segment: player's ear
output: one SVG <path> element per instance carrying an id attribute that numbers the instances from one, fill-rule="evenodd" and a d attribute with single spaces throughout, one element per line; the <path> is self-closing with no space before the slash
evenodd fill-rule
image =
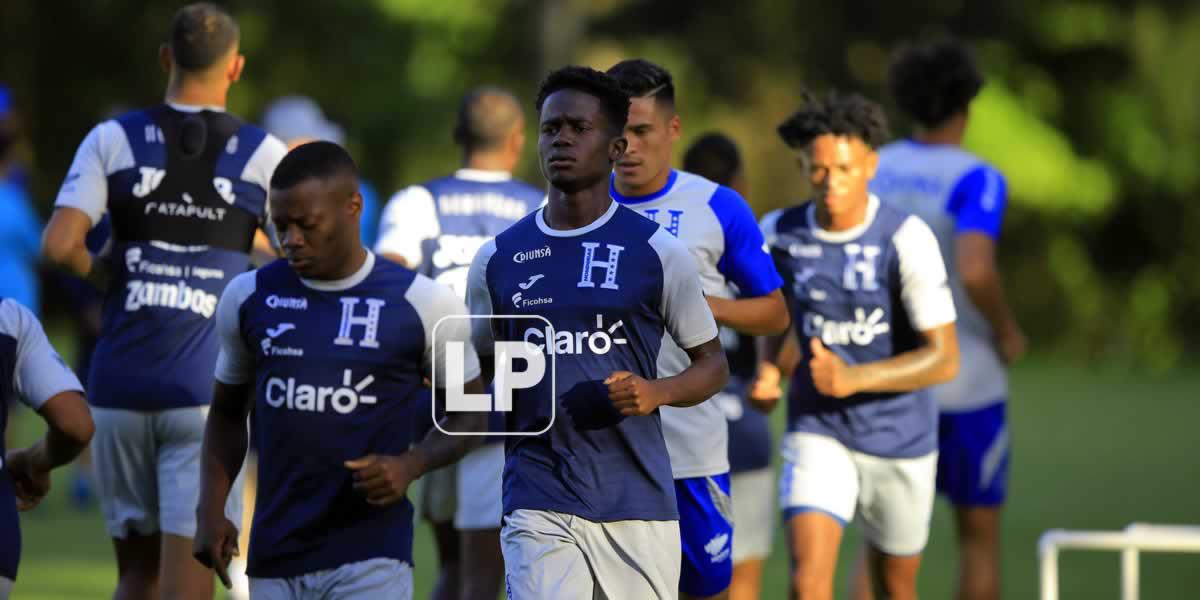
<path id="1" fill-rule="evenodd" d="M 865 173 L 867 181 L 869 181 L 874 178 L 879 164 L 879 156 L 877 151 L 869 146 L 867 146 L 867 153 L 865 157 Z"/>
<path id="2" fill-rule="evenodd" d="M 235 82 L 239 80 L 244 69 L 245 63 L 245 59 L 244 55 L 238 54 L 230 64 L 226 75 L 230 82 Z"/>
<path id="3" fill-rule="evenodd" d="M 668 123 L 668 129 L 671 142 L 677 142 L 681 136 L 681 120 L 677 114 L 672 116 Z"/>
<path id="4" fill-rule="evenodd" d="M 623 156 L 627 149 L 628 145 L 628 140 L 622 135 L 612 139 L 609 148 L 609 154 L 610 162 L 615 163 Z"/>
<path id="5" fill-rule="evenodd" d="M 162 43 L 159 47 L 158 56 L 160 65 L 164 71 L 170 73 L 173 61 L 170 48 L 167 43 Z"/>

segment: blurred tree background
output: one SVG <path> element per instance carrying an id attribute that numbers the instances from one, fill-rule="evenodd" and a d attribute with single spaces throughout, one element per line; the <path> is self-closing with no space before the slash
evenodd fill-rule
<path id="1" fill-rule="evenodd" d="M 967 147 L 998 165 L 1009 179 L 1010 205 L 1001 257 L 1017 311 L 1038 352 L 1166 372 L 1200 351 L 1200 206 L 1195 205 L 1200 175 L 1200 6 L 1194 2 L 1015 0 L 997 3 L 940 0 L 906 3 L 832 3 L 774 0 L 656 0 L 366 0 L 351 2 L 261 0 L 225 2 L 241 22 L 247 70 L 230 97 L 231 111 L 253 121 L 272 98 L 293 92 L 310 96 L 350 132 L 350 147 L 366 174 L 384 192 L 452 170 L 459 159 L 449 135 L 459 95 L 480 82 L 507 85 L 530 104 L 541 76 L 550 68 L 572 61 L 603 69 L 620 59 L 639 55 L 668 66 L 676 76 L 686 141 L 708 130 L 726 130 L 742 144 L 751 177 L 750 201 L 758 213 L 802 199 L 806 192 L 792 157 L 774 135 L 774 126 L 793 109 L 800 89 L 837 87 L 862 91 L 892 107 L 883 85 L 888 54 L 902 40 L 950 33 L 974 44 L 988 73 L 988 85 L 974 105 Z M 0 79 L 12 88 L 26 134 L 25 157 L 32 168 L 34 193 L 45 216 L 78 144 L 92 125 L 114 111 L 160 101 L 165 82 L 155 54 L 178 2 L 4 0 L 0 5 Z M 519 175 L 540 184 L 531 143 Z M 908 124 L 895 120 L 892 132 L 903 136 Z"/>

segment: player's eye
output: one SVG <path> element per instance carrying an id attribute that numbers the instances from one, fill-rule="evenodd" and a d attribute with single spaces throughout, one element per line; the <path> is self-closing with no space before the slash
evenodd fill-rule
<path id="1" fill-rule="evenodd" d="M 557 131 L 557 127 L 552 125 L 543 125 L 540 131 L 544 134 L 551 135 Z"/>

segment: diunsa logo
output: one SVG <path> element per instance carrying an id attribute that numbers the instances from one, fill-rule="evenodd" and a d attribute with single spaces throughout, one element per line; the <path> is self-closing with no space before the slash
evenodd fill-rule
<path id="1" fill-rule="evenodd" d="M 551 250 L 548 245 L 543 247 L 521 252 L 519 252 L 513 255 L 513 261 L 518 264 L 521 264 L 527 261 L 549 257 L 551 256 Z"/>
<path id="2" fill-rule="evenodd" d="M 265 299 L 266 304 L 270 309 L 275 309 L 307 310 L 307 298 L 299 297 L 283 297 L 272 294 Z"/>

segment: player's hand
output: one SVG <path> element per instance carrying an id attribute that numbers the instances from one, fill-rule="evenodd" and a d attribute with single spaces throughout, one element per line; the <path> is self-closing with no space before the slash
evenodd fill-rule
<path id="1" fill-rule="evenodd" d="M 4 462 L 7 470 L 13 482 L 16 499 L 16 505 L 19 511 L 25 511 L 35 508 L 49 492 L 51 485 L 49 470 L 43 470 L 38 467 L 30 449 L 16 449 L 8 453 Z"/>
<path id="2" fill-rule="evenodd" d="M 771 401 L 778 400 L 781 396 L 781 373 L 779 368 L 772 363 L 764 361 L 760 363 L 750 386 L 748 393 L 750 399 L 756 401 Z"/>
<path id="3" fill-rule="evenodd" d="M 420 472 L 411 459 L 411 455 L 406 453 L 396 456 L 371 454 L 354 460 L 345 461 L 344 466 L 353 471 L 353 488 L 365 497 L 368 503 L 375 506 L 386 506 L 398 502 L 405 497 L 408 487 L 420 476 Z"/>
<path id="4" fill-rule="evenodd" d="M 1018 325 L 1014 324 L 1013 325 L 998 333 L 996 337 L 997 348 L 1002 359 L 1006 365 L 1011 365 L 1021 358 L 1025 354 L 1027 346 L 1027 340 L 1023 332 Z"/>
<path id="5" fill-rule="evenodd" d="M 845 398 L 856 392 L 849 372 L 849 368 L 841 357 L 824 346 L 819 339 L 814 337 L 809 340 L 813 356 L 809 366 L 814 384 L 818 392 L 825 396 L 837 398 Z"/>
<path id="6" fill-rule="evenodd" d="M 239 556 L 237 527 L 224 515 L 223 506 L 217 510 L 216 515 L 206 516 L 202 513 L 198 513 L 196 534 L 193 540 L 193 556 L 198 561 L 215 572 L 226 589 L 231 589 L 232 583 L 228 571 L 228 566 L 234 556 Z"/>
<path id="7" fill-rule="evenodd" d="M 626 371 L 615 371 L 603 381 L 608 388 L 610 400 L 622 416 L 645 416 L 653 413 L 655 409 L 669 402 L 669 398 L 660 387 L 653 382 Z"/>

